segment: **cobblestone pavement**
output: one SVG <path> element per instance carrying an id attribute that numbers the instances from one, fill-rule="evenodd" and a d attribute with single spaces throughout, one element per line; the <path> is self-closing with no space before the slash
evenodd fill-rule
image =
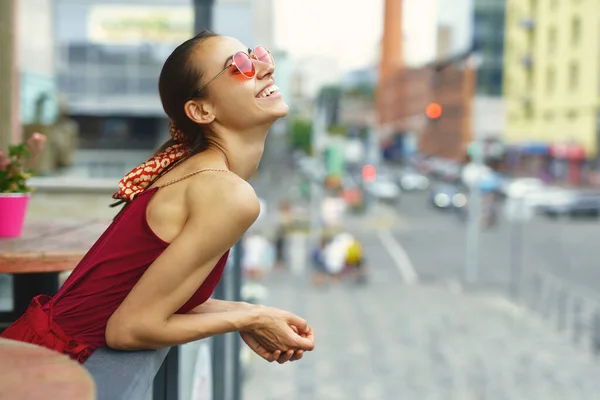
<path id="1" fill-rule="evenodd" d="M 265 303 L 293 311 L 306 318 L 315 329 L 317 340 L 317 349 L 298 362 L 284 365 L 266 363 L 260 359 L 253 359 L 249 366 L 244 388 L 245 400 L 285 399 L 289 400 L 384 399 L 471 400 L 513 399 L 525 400 L 570 399 L 583 400 L 599 398 L 600 384 L 598 380 L 600 367 L 583 347 L 577 347 L 532 313 L 516 307 L 498 295 L 483 293 L 462 293 L 452 287 L 433 285 L 404 286 L 388 254 L 376 235 L 364 233 L 362 237 L 372 270 L 370 283 L 360 287 L 347 282 L 317 289 L 310 284 L 306 269 L 296 273 L 274 273 L 264 282 L 270 293 Z M 295 247 L 305 242 L 296 237 Z"/>

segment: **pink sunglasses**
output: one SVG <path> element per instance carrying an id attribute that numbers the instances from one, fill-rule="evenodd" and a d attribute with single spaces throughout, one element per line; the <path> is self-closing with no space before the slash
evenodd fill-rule
<path id="1" fill-rule="evenodd" d="M 230 59 L 232 63 L 228 65 L 199 89 L 194 92 L 192 98 L 203 90 L 212 82 L 232 67 L 236 68 L 239 73 L 249 79 L 253 77 L 257 73 L 254 64 L 253 59 L 272 65 L 274 65 L 274 60 L 269 50 L 262 46 L 258 46 L 252 51 L 250 48 L 248 53 L 242 51 L 238 51 L 228 58 L 225 62 L 227 64 Z"/>

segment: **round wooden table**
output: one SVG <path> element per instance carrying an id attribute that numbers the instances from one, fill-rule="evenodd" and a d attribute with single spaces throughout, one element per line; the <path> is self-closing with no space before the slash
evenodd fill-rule
<path id="1" fill-rule="evenodd" d="M 23 400 L 55 399 L 68 400 L 92 400 L 96 399 L 95 383 L 86 369 L 77 362 L 64 355 L 36 345 L 0 338 L 0 399 Z"/>
<path id="2" fill-rule="evenodd" d="M 109 225 L 110 221 L 87 220 L 63 220 L 37 221 L 26 221 L 22 236 L 15 238 L 0 238 L 0 273 L 13 274 L 13 311 L 5 312 L 0 312 L 0 331 L 7 326 L 22 314 L 28 306 L 33 297 L 39 294 L 55 295 L 59 287 L 59 274 L 73 269 L 96 240 Z"/>

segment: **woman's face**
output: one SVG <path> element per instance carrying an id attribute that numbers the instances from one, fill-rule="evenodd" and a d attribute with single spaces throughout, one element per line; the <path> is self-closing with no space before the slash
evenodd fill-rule
<path id="1" fill-rule="evenodd" d="M 260 95 L 268 87 L 274 85 L 274 65 L 256 60 L 253 56 L 255 72 L 253 78 L 248 78 L 242 74 L 234 67 L 229 68 L 226 72 L 211 81 L 207 87 L 208 99 L 211 105 L 216 121 L 222 125 L 236 129 L 242 129 L 255 125 L 272 122 L 287 115 L 289 109 L 278 90 L 266 97 Z M 222 36 L 208 38 L 201 43 L 195 55 L 204 72 L 203 81 L 199 83 L 199 87 L 203 86 L 217 75 L 227 66 L 231 66 L 232 62 L 231 56 L 238 51 L 248 52 L 248 48 L 234 38 Z"/>

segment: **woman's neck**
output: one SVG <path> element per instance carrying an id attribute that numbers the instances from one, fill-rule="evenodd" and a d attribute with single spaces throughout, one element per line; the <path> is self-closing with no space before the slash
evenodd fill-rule
<path id="1" fill-rule="evenodd" d="M 235 141 L 227 146 L 224 153 L 228 168 L 233 172 L 245 180 L 247 180 L 256 172 L 262 157 L 264 150 L 264 142 L 244 143 L 241 141 Z"/>
<path id="2" fill-rule="evenodd" d="M 258 167 L 264 151 L 264 141 L 254 141 L 254 142 L 239 140 L 234 140 L 230 137 L 229 140 L 221 141 L 202 152 L 200 156 L 203 168 L 226 168 L 233 172 L 245 180 L 248 180 L 255 172 Z"/>

